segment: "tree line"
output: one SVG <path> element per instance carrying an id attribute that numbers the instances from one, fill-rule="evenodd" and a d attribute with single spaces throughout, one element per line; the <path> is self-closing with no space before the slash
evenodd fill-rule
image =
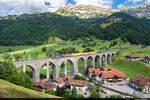
<path id="1" fill-rule="evenodd" d="M 76 17 L 71 17 L 58 15 L 53 13 L 43 13 L 41 14 L 33 14 L 29 15 L 25 14 L 20 16 L 11 16 L 11 18 L 6 19 L 2 18 L 0 21 L 0 45 L 6 45 L 4 46 L 13 45 L 39 45 L 48 43 L 49 37 L 58 37 L 64 40 L 68 40 L 69 39 L 74 40 L 80 37 L 83 39 L 87 38 L 85 37 L 93 36 L 99 39 L 106 40 L 111 40 L 119 37 L 124 41 L 128 41 L 134 44 L 139 44 L 150 45 L 150 19 L 138 18 L 122 13 L 115 13 L 107 18 L 91 20 L 89 19 L 80 19 Z"/>

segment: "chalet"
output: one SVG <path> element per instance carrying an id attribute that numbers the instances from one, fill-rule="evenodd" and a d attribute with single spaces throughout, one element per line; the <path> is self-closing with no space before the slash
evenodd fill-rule
<path id="1" fill-rule="evenodd" d="M 146 63 L 150 63 L 150 56 L 146 56 L 144 59 L 145 64 Z"/>
<path id="2" fill-rule="evenodd" d="M 35 87 L 36 91 L 43 92 L 44 92 L 44 84 L 42 84 L 39 82 L 34 82 L 33 85 Z"/>
<path id="3" fill-rule="evenodd" d="M 64 76 L 66 77 L 60 77 L 55 80 L 57 86 L 61 87 L 65 85 L 65 83 L 69 82 L 73 79 L 69 76 Z"/>
<path id="4" fill-rule="evenodd" d="M 74 86 L 75 88 L 76 86 L 77 92 L 81 93 L 79 92 L 84 93 L 86 93 L 88 90 L 88 88 L 94 86 L 94 84 L 90 82 L 83 80 L 79 80 L 73 79 L 69 76 L 64 76 L 66 77 L 61 77 L 56 79 L 56 81 L 55 81 L 57 86 L 61 87 L 65 86 L 66 87 L 70 87 L 71 91 L 72 90 Z"/>
<path id="5" fill-rule="evenodd" d="M 98 49 L 104 50 L 108 48 L 105 46 L 103 46 Z"/>
<path id="6" fill-rule="evenodd" d="M 117 50 L 123 49 L 120 47 L 116 47 L 116 51 Z"/>
<path id="7" fill-rule="evenodd" d="M 139 51 L 136 52 L 138 53 L 143 53 L 143 50 L 139 50 Z"/>
<path id="8" fill-rule="evenodd" d="M 50 79 L 46 78 L 47 79 L 40 80 L 40 82 L 45 83 L 50 81 Z"/>
<path id="9" fill-rule="evenodd" d="M 150 78 L 149 77 L 145 77 L 144 75 L 137 74 L 139 75 L 137 75 L 131 79 L 130 80 L 129 85 L 137 90 L 141 91 L 145 93 L 150 93 Z"/>
<path id="10" fill-rule="evenodd" d="M 128 55 L 124 57 L 128 60 L 135 61 L 137 61 L 141 58 L 139 56 L 133 55 Z"/>
<path id="11" fill-rule="evenodd" d="M 88 69 L 89 73 L 89 77 L 95 78 L 96 81 L 105 82 L 103 83 L 114 82 L 123 82 L 126 78 L 126 74 L 125 76 L 124 72 L 121 72 L 116 69 L 112 68 L 107 68 L 101 69 L 103 68 L 99 69 L 101 68 L 90 68 Z"/>
<path id="12" fill-rule="evenodd" d="M 51 89 L 55 91 L 56 91 L 56 85 L 51 81 L 49 80 L 51 79 L 43 79 L 45 80 L 40 80 L 40 82 L 35 82 L 34 81 L 33 86 L 37 88 L 38 91 L 42 92 L 42 91 Z"/>

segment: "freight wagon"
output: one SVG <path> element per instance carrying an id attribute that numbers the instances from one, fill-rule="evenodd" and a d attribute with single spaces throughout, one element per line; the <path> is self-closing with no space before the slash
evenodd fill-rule
<path id="1" fill-rule="evenodd" d="M 50 57 L 53 59 L 63 58 L 67 57 L 76 56 L 87 55 L 96 54 L 96 52 L 88 52 L 86 53 L 79 53 L 67 54 L 60 54 L 53 56 Z"/>

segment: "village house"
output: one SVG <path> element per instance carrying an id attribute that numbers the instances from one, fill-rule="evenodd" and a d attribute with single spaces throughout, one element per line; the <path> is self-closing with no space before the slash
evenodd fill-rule
<path id="1" fill-rule="evenodd" d="M 139 56 L 135 55 L 128 55 L 124 57 L 128 60 L 135 61 L 137 61 L 141 58 Z"/>
<path id="2" fill-rule="evenodd" d="M 141 91 L 145 93 L 150 93 L 150 78 L 149 77 L 145 77 L 144 75 L 137 74 L 139 75 L 137 75 L 131 79 L 130 78 L 129 86 L 130 86 L 137 90 Z"/>
<path id="3" fill-rule="evenodd" d="M 104 50 L 108 48 L 105 46 L 103 46 L 98 49 Z"/>
<path id="4" fill-rule="evenodd" d="M 56 85 L 51 81 L 49 80 L 51 79 L 42 79 L 44 80 L 40 80 L 40 82 L 35 82 L 34 81 L 33 86 L 37 88 L 37 91 L 43 92 L 45 90 L 49 90 L 50 89 L 56 91 Z"/>
<path id="5" fill-rule="evenodd" d="M 120 83 L 118 82 L 125 82 L 123 81 L 127 78 L 125 74 L 123 74 L 125 73 L 117 70 L 118 69 L 110 68 L 103 68 L 105 69 L 101 68 L 88 68 L 89 76 L 90 77 L 94 78 L 97 82 L 100 81 L 100 82 L 104 82 L 104 84 L 109 83 L 115 83 L 113 82 L 118 83 L 116 82 Z"/>
<path id="6" fill-rule="evenodd" d="M 136 52 L 138 53 L 143 53 L 143 50 L 139 50 L 139 51 Z"/>
<path id="7" fill-rule="evenodd" d="M 85 95 L 85 94 L 89 93 L 89 92 L 88 88 L 91 87 L 93 87 L 95 85 L 91 82 L 90 82 L 83 80 L 79 80 L 73 79 L 69 76 L 67 76 L 63 77 L 57 78 L 55 82 L 57 82 L 55 84 L 60 87 L 67 86 L 65 87 L 70 87 L 70 90 L 72 90 L 74 86 L 76 88 L 78 93 Z"/>
<path id="8" fill-rule="evenodd" d="M 150 63 L 150 56 L 146 56 L 144 59 L 145 64 L 146 63 Z"/>

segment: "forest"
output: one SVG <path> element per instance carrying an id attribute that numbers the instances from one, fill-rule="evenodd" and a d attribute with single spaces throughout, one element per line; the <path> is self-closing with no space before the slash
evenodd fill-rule
<path id="1" fill-rule="evenodd" d="M 122 13 L 115 13 L 105 18 L 95 19 L 80 19 L 76 17 L 63 16 L 53 13 L 43 13 L 39 14 L 25 14 L 18 16 L 9 16 L 0 18 L 0 45 L 6 46 L 25 45 L 40 45 L 49 43 L 49 38 L 52 37 L 58 37 L 64 40 L 69 40 L 67 39 L 75 40 L 79 37 L 83 39 L 90 36 L 93 36 L 98 39 L 105 40 L 111 40 L 115 39 L 119 37 L 124 41 L 128 41 L 133 44 L 137 44 L 150 45 L 150 20 L 145 18 L 138 18 Z"/>

